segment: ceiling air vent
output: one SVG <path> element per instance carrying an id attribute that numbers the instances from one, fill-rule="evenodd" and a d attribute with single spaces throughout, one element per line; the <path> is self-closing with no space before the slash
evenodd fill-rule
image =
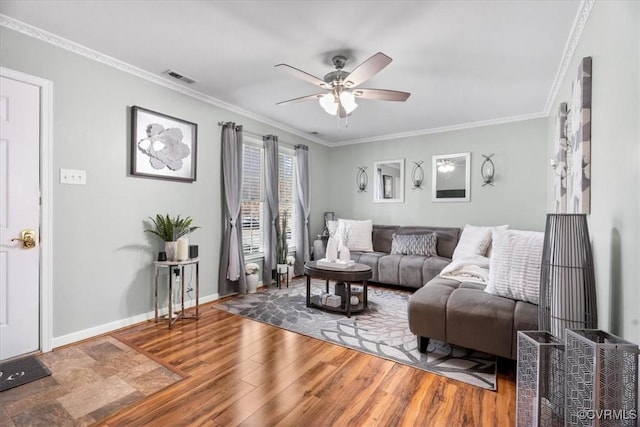
<path id="1" fill-rule="evenodd" d="M 178 72 L 174 70 L 170 69 L 167 70 L 162 73 L 165 74 L 173 78 L 189 84 L 192 84 L 196 82 L 195 80 L 185 76 Z"/>

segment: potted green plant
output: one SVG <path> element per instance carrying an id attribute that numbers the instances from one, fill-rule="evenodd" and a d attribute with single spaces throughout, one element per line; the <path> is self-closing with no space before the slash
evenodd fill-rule
<path id="1" fill-rule="evenodd" d="M 157 214 L 155 218 L 149 217 L 153 224 L 153 228 L 144 231 L 154 234 L 162 239 L 165 243 L 165 250 L 168 260 L 184 260 L 188 259 L 188 252 L 189 244 L 187 236 L 190 233 L 201 227 L 192 225 L 193 219 L 188 216 L 183 218 L 179 215 L 172 217 L 168 214 L 164 216 Z"/>

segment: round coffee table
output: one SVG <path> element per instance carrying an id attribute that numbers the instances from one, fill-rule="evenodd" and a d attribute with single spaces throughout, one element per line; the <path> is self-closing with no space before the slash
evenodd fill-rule
<path id="1" fill-rule="evenodd" d="M 307 307 L 314 307 L 328 311 L 345 313 L 349 318 L 352 313 L 357 313 L 363 311 L 367 306 L 368 301 L 367 294 L 367 282 L 372 276 L 372 272 L 371 267 L 366 265 L 357 263 L 346 268 L 335 268 L 322 266 L 318 266 L 315 261 L 310 261 L 305 264 L 304 269 L 304 273 L 306 277 L 307 297 Z M 337 282 L 344 282 L 346 285 L 346 297 L 339 307 L 333 307 L 321 304 L 320 295 L 311 296 L 311 278 L 326 279 L 326 292 L 329 293 L 329 280 L 333 280 Z M 363 296 L 357 305 L 351 305 L 351 282 L 362 281 L 363 287 Z"/>

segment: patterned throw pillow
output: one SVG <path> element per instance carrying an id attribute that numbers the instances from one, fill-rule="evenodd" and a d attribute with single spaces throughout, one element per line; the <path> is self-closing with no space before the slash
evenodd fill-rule
<path id="1" fill-rule="evenodd" d="M 394 234 L 392 240 L 391 254 L 417 255 L 432 256 L 437 256 L 436 244 L 437 242 L 437 236 L 435 232 L 427 234 L 409 234 L 405 235 L 401 234 Z"/>

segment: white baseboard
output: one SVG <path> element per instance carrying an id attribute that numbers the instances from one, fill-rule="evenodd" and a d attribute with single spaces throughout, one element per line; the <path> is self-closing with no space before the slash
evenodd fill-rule
<path id="1" fill-rule="evenodd" d="M 55 348 L 74 343 L 86 339 L 90 338 L 129 326 L 149 320 L 154 319 L 155 314 L 154 310 L 149 312 L 97 326 L 58 337 L 53 337 L 52 342 L 52 347 Z M 219 295 L 216 293 L 202 298 L 200 298 L 200 305 L 219 299 Z M 185 307 L 188 308 L 195 306 L 195 301 L 191 300 L 190 302 L 185 301 Z M 160 315 L 166 315 L 168 311 L 166 307 L 158 311 Z"/>

